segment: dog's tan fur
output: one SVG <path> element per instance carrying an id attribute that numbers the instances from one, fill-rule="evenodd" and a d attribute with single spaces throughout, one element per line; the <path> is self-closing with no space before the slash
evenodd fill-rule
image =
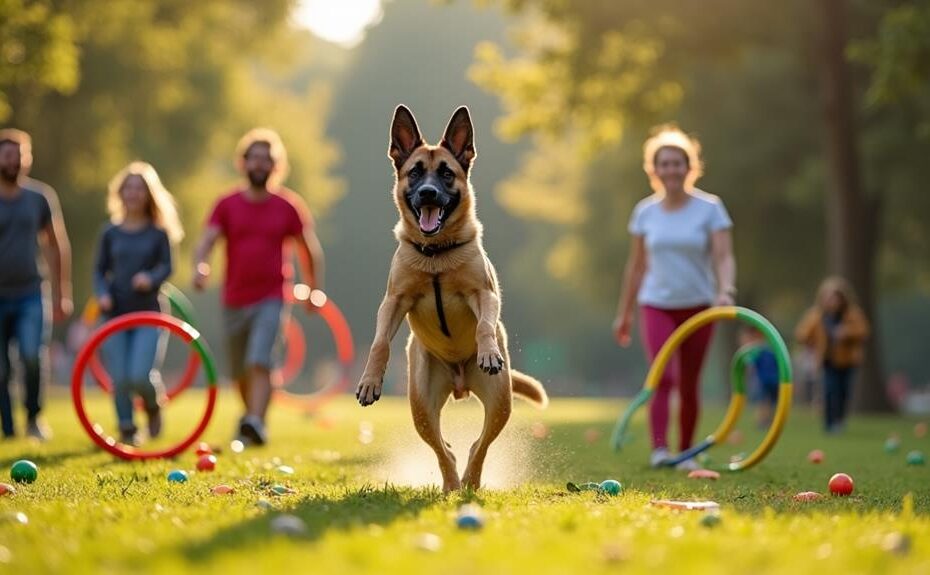
<path id="1" fill-rule="evenodd" d="M 389 154 L 395 165 L 394 199 L 401 217 L 394 231 L 399 244 L 392 260 L 386 294 L 378 310 L 376 330 L 367 364 L 356 393 L 361 405 L 370 405 L 379 399 L 389 356 L 390 343 L 406 316 L 412 332 L 408 342 L 408 393 L 416 430 L 437 455 L 445 491 L 480 487 L 482 469 L 487 450 L 509 419 L 514 392 L 542 408 L 549 402 L 541 383 L 531 377 L 511 369 L 504 326 L 500 321 L 500 293 L 496 273 L 482 246 L 482 226 L 477 217 L 468 171 L 475 156 L 471 121 L 466 107 L 455 112 L 439 145 L 425 145 L 410 111 L 400 105 L 393 116 Z M 459 204 L 434 236 L 425 236 L 407 203 L 408 171 L 419 164 L 428 172 L 438 170 L 442 162 L 455 173 L 451 189 L 459 194 Z M 441 434 L 439 414 L 451 395 L 461 399 L 474 392 L 484 406 L 485 418 L 482 433 L 471 449 L 464 475 L 459 479 L 453 454 Z M 442 331 L 433 281 L 438 275 L 448 335 Z M 440 253 L 429 253 L 433 247 Z"/>

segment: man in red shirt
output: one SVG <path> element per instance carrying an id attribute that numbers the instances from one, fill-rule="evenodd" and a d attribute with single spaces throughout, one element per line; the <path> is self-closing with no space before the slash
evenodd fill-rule
<path id="1" fill-rule="evenodd" d="M 317 291 L 321 288 L 323 276 L 323 254 L 309 211 L 297 194 L 280 186 L 287 173 L 286 151 L 278 135 L 273 130 L 258 128 L 247 133 L 237 145 L 237 165 L 249 185 L 237 187 L 218 201 L 209 217 L 204 234 L 195 252 L 194 288 L 202 291 L 210 274 L 209 257 L 216 240 L 221 236 L 225 237 L 227 267 L 223 290 L 224 321 L 232 375 L 239 388 L 246 411 L 239 423 L 238 439 L 244 443 L 260 445 L 266 443 L 265 418 L 272 394 L 271 373 L 273 348 L 280 335 L 284 303 L 284 249 L 291 241 L 296 248 L 304 281 Z M 320 301 L 314 293 L 310 301 Z"/>

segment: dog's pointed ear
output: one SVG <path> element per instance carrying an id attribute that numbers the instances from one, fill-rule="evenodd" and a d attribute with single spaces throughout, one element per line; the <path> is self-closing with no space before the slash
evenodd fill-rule
<path id="1" fill-rule="evenodd" d="M 392 160 L 396 170 L 400 170 L 413 151 L 423 143 L 416 121 L 411 111 L 403 105 L 399 105 L 395 110 L 391 127 L 390 140 L 388 155 Z"/>
<path id="2" fill-rule="evenodd" d="M 463 106 L 455 111 L 447 126 L 440 145 L 450 151 L 467 173 L 471 164 L 476 155 L 476 149 L 474 143 L 474 133 L 471 118 L 467 107 Z"/>

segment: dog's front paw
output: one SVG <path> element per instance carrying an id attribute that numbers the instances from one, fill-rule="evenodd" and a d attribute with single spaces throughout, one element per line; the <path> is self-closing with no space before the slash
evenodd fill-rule
<path id="1" fill-rule="evenodd" d="M 500 351 L 495 347 L 485 351 L 479 351 L 477 355 L 477 360 L 479 368 L 486 373 L 491 375 L 495 375 L 501 372 L 504 366 L 504 360 Z"/>
<path id="2" fill-rule="evenodd" d="M 383 382 L 383 378 L 376 378 L 363 376 L 357 387 L 356 397 L 361 406 L 368 406 L 380 399 Z"/>

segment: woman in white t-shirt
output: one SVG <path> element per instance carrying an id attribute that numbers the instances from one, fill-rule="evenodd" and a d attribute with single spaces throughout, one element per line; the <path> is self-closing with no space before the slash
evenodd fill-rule
<path id="1" fill-rule="evenodd" d="M 731 221 L 721 199 L 693 187 L 703 172 L 699 143 L 674 126 L 666 125 L 658 128 L 644 146 L 644 167 L 654 194 L 637 203 L 628 225 L 632 241 L 613 333 L 621 346 L 629 346 L 636 302 L 640 308 L 640 331 L 644 347 L 651 362 L 674 330 L 692 316 L 714 305 L 733 305 L 735 295 L 735 264 L 732 251 Z M 712 326 L 707 326 L 693 334 L 680 348 L 657 387 L 650 411 L 653 451 L 649 462 L 656 467 L 669 457 L 667 436 L 670 392 L 677 387 L 680 399 L 680 450 L 691 447 L 698 419 L 700 372 L 712 333 Z M 692 459 L 678 465 L 688 470 L 698 467 Z"/>

